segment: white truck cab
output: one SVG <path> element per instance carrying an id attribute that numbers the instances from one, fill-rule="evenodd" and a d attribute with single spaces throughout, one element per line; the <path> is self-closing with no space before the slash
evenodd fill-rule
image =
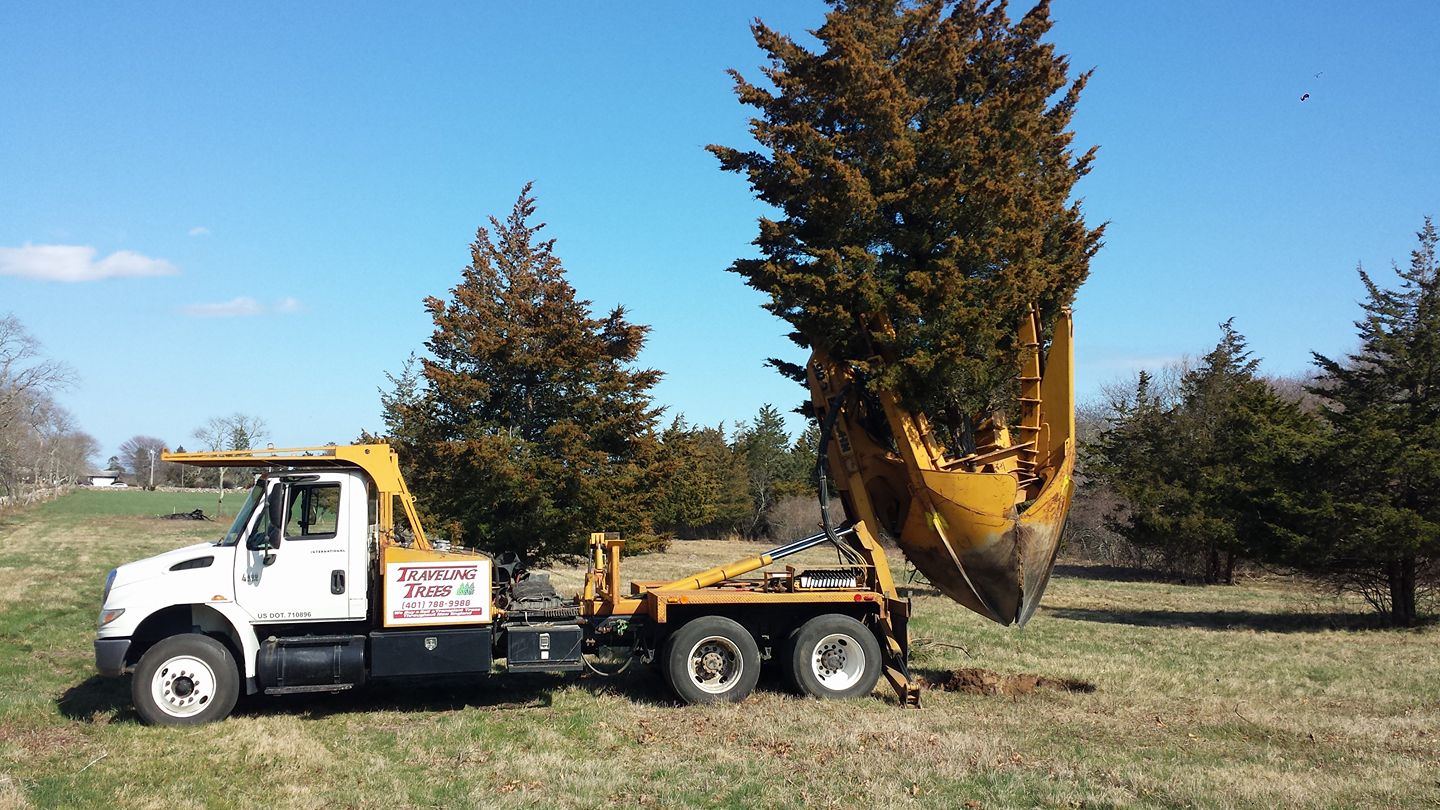
<path id="1" fill-rule="evenodd" d="M 427 673 L 489 671 L 491 563 L 483 554 L 439 552 L 413 540 L 419 527 L 392 451 L 381 444 L 238 454 L 166 454 L 171 460 L 213 465 L 280 467 L 261 474 L 225 534 L 213 542 L 188 546 L 117 567 L 106 578 L 95 648 L 97 668 L 104 675 L 135 674 L 132 690 L 138 712 L 149 722 L 172 724 L 201 722 L 228 714 L 240 693 L 339 690 L 361 683 L 376 664 L 374 649 L 394 649 L 402 659 L 410 643 L 426 646 L 419 634 L 444 631 L 459 660 L 421 669 Z M 392 523 L 399 505 L 413 530 L 396 534 Z M 386 588 L 380 568 L 392 572 L 396 587 Z M 390 591 L 391 601 L 382 606 L 375 589 Z"/>
<path id="2" fill-rule="evenodd" d="M 258 647 L 253 628 L 260 623 L 365 620 L 368 610 L 367 577 L 375 528 L 367 517 L 370 489 L 359 471 L 264 475 L 251 490 L 228 531 L 214 542 L 185 547 L 117 567 L 108 574 L 96 645 L 106 670 L 117 671 L 133 638 L 146 636 L 144 622 L 158 622 L 168 608 L 189 607 L 189 624 L 228 634 L 249 662 L 247 691 L 253 691 L 253 653 Z M 273 493 L 284 502 L 282 542 L 272 545 L 270 513 L 266 507 Z"/>

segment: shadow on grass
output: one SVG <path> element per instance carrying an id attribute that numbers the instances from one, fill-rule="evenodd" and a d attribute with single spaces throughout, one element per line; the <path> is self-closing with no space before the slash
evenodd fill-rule
<path id="1" fill-rule="evenodd" d="M 587 674 L 583 677 L 543 674 L 477 676 L 472 678 L 441 678 L 413 681 L 390 679 L 377 680 L 357 688 L 335 693 L 323 692 L 273 696 L 259 694 L 241 697 L 232 715 L 252 717 L 290 715 L 316 720 L 334 715 L 378 711 L 422 712 L 451 711 L 466 708 L 497 711 L 536 709 L 552 706 L 554 692 L 571 685 L 597 695 L 614 694 L 638 704 L 661 706 L 678 705 L 657 674 L 637 665 L 637 669 L 612 678 Z M 71 720 L 89 723 L 140 722 L 130 699 L 131 677 L 111 678 L 95 675 L 66 690 L 55 702 L 61 714 Z"/>
<path id="2" fill-rule="evenodd" d="M 909 673 L 912 679 L 920 682 L 923 689 L 931 684 L 942 682 L 952 674 L 954 668 L 944 668 L 926 665 L 917 665 L 912 662 L 909 666 Z M 889 686 L 883 679 L 878 686 Z"/>
<path id="3" fill-rule="evenodd" d="M 1155 570 L 1096 563 L 1066 563 L 1054 565 L 1052 576 L 1097 581 L 1130 582 L 1157 582 L 1186 584 L 1180 578 Z M 916 579 L 896 584 L 900 597 L 943 596 L 941 591 L 922 579 Z"/>
<path id="4" fill-rule="evenodd" d="M 66 690 L 56 701 L 57 708 L 63 716 L 72 720 L 100 724 L 118 721 L 138 721 L 138 716 L 131 705 L 130 682 L 129 678 L 116 678 L 93 675 L 84 681 Z"/>
<path id="5" fill-rule="evenodd" d="M 940 590 L 928 584 L 923 585 L 917 584 L 896 585 L 897 594 L 902 598 L 911 598 L 923 596 L 929 596 L 940 597 L 944 595 Z"/>
<path id="6" fill-rule="evenodd" d="M 499 674 L 469 678 L 441 678 L 417 681 L 379 680 L 353 690 L 337 693 L 309 693 L 275 696 L 256 695 L 242 699 L 234 714 L 242 716 L 296 715 L 309 719 L 320 719 L 334 715 L 375 711 L 421 712 L 450 711 L 467 708 L 491 711 L 516 711 L 551 707 L 556 691 L 572 686 L 597 694 L 617 694 L 636 703 L 668 706 L 676 704 L 659 680 L 640 673 L 628 673 L 614 678 L 535 674 L 513 675 Z"/>
<path id="7" fill-rule="evenodd" d="M 501 711 L 551 707 L 556 692 L 568 688 L 580 689 L 597 696 L 615 695 L 633 703 L 654 706 L 675 706 L 678 702 L 655 670 L 637 662 L 621 675 L 606 677 L 587 672 L 566 674 L 546 673 L 507 674 L 502 671 L 488 676 L 423 679 L 416 680 L 386 679 L 374 681 L 349 693 L 320 693 L 270 697 L 255 696 L 246 701 L 245 713 L 264 714 L 274 712 L 303 713 L 308 717 L 322 717 L 330 714 L 379 710 L 402 711 L 442 711 L 466 708 Z"/>
<path id="8" fill-rule="evenodd" d="M 1197 611 L 1102 609 L 1059 607 L 1048 607 L 1043 610 L 1047 616 L 1070 620 L 1149 627 L 1182 627 L 1216 631 L 1233 630 L 1249 630 L 1283 633 L 1317 632 L 1331 630 L 1371 630 L 1388 629 L 1383 619 L 1376 614 L 1343 612 L 1313 613 L 1270 613 L 1250 611 Z"/>

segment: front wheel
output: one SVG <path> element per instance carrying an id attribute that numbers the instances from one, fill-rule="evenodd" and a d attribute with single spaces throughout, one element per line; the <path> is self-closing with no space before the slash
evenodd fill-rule
<path id="1" fill-rule="evenodd" d="M 707 616 L 694 619 L 681 627 L 666 642 L 662 658 L 666 681 L 680 698 L 691 704 L 741 701 L 753 691 L 759 678 L 760 660 L 758 645 L 749 632 L 739 623 L 724 617 Z"/>
<path id="2" fill-rule="evenodd" d="M 149 725 L 198 725 L 225 718 L 232 710 L 239 695 L 239 675 L 235 660 L 228 649 L 215 639 L 199 634 L 186 634 L 169 637 L 155 644 L 143 655 L 133 674 L 132 700 L 142 720 Z"/>
<path id="3" fill-rule="evenodd" d="M 825 699 L 841 699 L 867 695 L 873 690 L 880 676 L 882 664 L 879 644 L 872 632 L 856 619 L 840 614 L 825 614 L 807 621 L 791 637 L 787 653 L 782 660 L 789 680 L 803 695 Z"/>

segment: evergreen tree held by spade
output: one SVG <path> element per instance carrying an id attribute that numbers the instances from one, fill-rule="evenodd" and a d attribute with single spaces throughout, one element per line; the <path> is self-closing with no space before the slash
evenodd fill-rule
<path id="1" fill-rule="evenodd" d="M 832 0 L 814 53 L 757 20 L 751 30 L 771 63 L 763 71 L 773 90 L 731 72 L 740 102 L 758 110 L 750 129 L 761 148 L 754 151 L 711 145 L 724 170 L 745 174 L 755 195 L 779 211 L 759 221 L 759 257 L 737 259 L 730 268 L 771 298 L 765 307 L 794 326 L 793 340 L 849 363 L 877 388 L 898 392 L 906 404 L 959 431 L 968 415 L 1006 404 L 1012 394 L 1017 355 L 1015 328 L 1033 301 L 1048 326 L 1084 280 L 1104 227 L 1088 228 L 1071 190 L 1091 165 L 1095 149 L 1074 155 L 1068 126 L 1090 72 L 1067 79 L 1068 60 L 1042 39 L 1052 26 L 1046 1 L 1012 23 L 1003 4 L 942 0 Z M 780 361 L 771 362 L 799 380 L 800 369 Z"/>

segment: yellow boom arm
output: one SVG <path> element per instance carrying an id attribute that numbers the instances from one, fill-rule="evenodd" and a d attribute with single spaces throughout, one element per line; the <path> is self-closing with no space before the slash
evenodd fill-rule
<path id="1" fill-rule="evenodd" d="M 396 452 L 386 444 L 365 444 L 361 445 L 332 445 L 311 447 L 251 449 L 247 450 L 162 453 L 161 460 L 201 467 L 268 468 L 319 468 L 358 467 L 366 473 L 375 484 L 378 495 L 378 521 L 381 543 L 387 546 L 396 544 L 394 528 L 394 510 L 397 500 L 406 517 L 414 537 L 413 544 L 416 549 L 427 550 L 431 548 L 416 513 L 413 499 L 401 473 Z"/>

